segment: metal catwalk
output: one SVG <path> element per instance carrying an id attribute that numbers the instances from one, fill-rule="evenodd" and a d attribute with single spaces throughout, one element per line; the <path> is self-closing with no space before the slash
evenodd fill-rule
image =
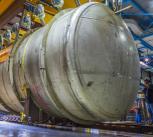
<path id="1" fill-rule="evenodd" d="M 121 132 L 109 131 L 104 131 L 100 134 L 97 133 L 93 134 L 80 133 L 67 131 L 62 131 L 50 129 L 41 128 L 37 127 L 23 125 L 12 123 L 4 122 L 0 122 L 0 137 L 151 137 L 151 135 L 134 134 L 130 133 Z"/>

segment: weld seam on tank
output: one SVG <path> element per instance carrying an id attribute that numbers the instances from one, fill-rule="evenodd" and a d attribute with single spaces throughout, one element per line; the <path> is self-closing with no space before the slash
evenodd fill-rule
<path id="1" fill-rule="evenodd" d="M 40 65 L 41 67 L 41 64 L 44 68 L 43 71 L 45 72 L 41 73 L 43 72 L 40 72 L 40 76 L 43 77 L 43 75 L 45 75 L 44 79 L 42 81 L 43 85 L 46 85 L 47 82 L 46 77 L 47 77 L 46 72 L 46 67 L 44 66 L 45 64 L 44 55 L 45 57 L 45 47 L 44 49 L 45 45 L 44 47 L 45 39 L 47 37 L 46 33 L 47 35 L 47 29 L 44 34 L 44 36 L 42 40 L 42 50 L 40 54 Z M 52 103 L 52 107 L 54 107 L 54 111 L 57 111 L 53 113 L 56 113 L 54 115 L 59 117 L 63 117 L 60 112 L 57 108 L 56 104 L 55 103 L 50 95 L 49 91 L 47 90 L 49 89 L 44 86 L 44 90 L 45 90 L 48 97 Z M 42 64 L 42 61 L 41 60 L 43 60 L 43 65 Z M 43 54 L 42 52 L 43 50 Z"/>
<path id="2" fill-rule="evenodd" d="M 89 116 L 90 115 L 92 117 L 94 118 L 92 119 L 97 119 L 97 117 L 92 114 L 86 107 L 85 105 L 80 102 L 80 100 L 75 93 L 72 87 L 70 78 L 69 77 L 68 72 L 65 70 L 67 74 L 67 78 L 71 87 L 72 93 L 70 94 L 74 94 L 72 95 L 76 98 L 75 99 L 80 106 L 81 104 L 81 108 L 82 107 L 85 112 L 86 110 L 86 114 L 87 112 Z M 92 5 L 90 5 L 81 11 L 80 10 L 80 7 L 79 10 L 78 10 L 77 8 L 73 14 L 69 24 L 68 31 L 67 29 L 66 36 L 67 40 L 65 41 L 67 41 L 65 45 L 65 60 L 67 60 L 67 59 L 66 55 L 67 57 L 66 53 L 67 55 L 66 50 L 69 39 L 68 36 L 69 38 L 68 34 L 69 35 L 71 28 L 72 23 L 70 22 L 74 22 L 71 20 L 73 20 L 73 16 L 75 16 L 75 14 L 78 15 L 77 11 L 78 11 L 80 11 L 81 12 L 79 13 L 83 13 L 83 11 L 84 11 L 90 6 Z M 74 18 L 78 18 L 82 15 L 80 14 L 80 16 Z M 74 23 L 73 25 L 75 26 Z M 68 64 L 67 65 L 68 67 Z"/>
<path id="3" fill-rule="evenodd" d="M 85 12 L 83 11 L 87 11 L 85 10 L 89 8 L 89 7 L 94 5 L 95 7 L 95 3 L 94 1 L 92 5 L 90 2 L 90 5 L 89 3 L 87 7 L 87 3 L 85 7 L 84 5 L 84 9 L 82 5 L 82 12 L 80 7 L 80 10 L 76 10 L 76 11 L 73 15 L 71 21 L 72 22 L 73 22 L 73 23 L 70 23 L 71 24 L 69 30 L 73 31 L 72 30 L 71 25 L 73 24 L 74 26 L 77 26 L 77 22 L 75 25 L 74 24 L 74 22 L 73 17 L 74 18 L 77 20 L 78 23 L 81 17 L 82 19 L 81 15 Z M 81 98 L 78 98 L 76 93 L 75 95 L 74 89 L 73 92 L 72 92 L 75 97 L 80 105 L 83 106 L 81 107 L 85 109 L 84 110 L 88 113 L 95 119 L 97 119 L 97 116 L 96 116 L 92 113 L 91 112 L 86 106 L 86 105 L 81 102 Z M 69 77 L 68 76 L 69 82 L 72 83 L 70 81 L 71 81 Z M 72 36 L 74 36 L 75 31 L 76 32 L 75 30 Z M 75 76 L 77 77 L 78 76 L 78 80 L 79 78 L 79 76 L 80 75 Z M 71 85 L 72 90 L 73 89 L 72 86 L 73 85 L 69 84 Z M 75 17 L 73 16 L 77 15 L 77 17 Z M 71 45 L 75 45 L 73 44 L 75 43 L 71 44 Z M 76 70 L 77 74 L 79 74 L 78 73 Z M 81 85 L 81 81 L 79 80 L 80 82 Z M 77 68 L 76 65 L 75 68 Z M 69 31 L 68 33 L 70 33 Z"/>
<path id="4" fill-rule="evenodd" d="M 56 94 L 52 92 L 52 99 L 54 100 L 55 105 L 56 109 L 58 109 L 58 111 L 60 111 L 60 112 L 63 113 L 63 112 L 61 112 L 61 110 L 59 108 L 61 108 L 60 106 L 62 106 L 62 108 L 64 108 L 64 116 L 68 118 L 67 113 L 70 113 L 65 110 L 65 107 L 62 104 L 61 102 L 59 102 L 59 99 L 57 99 L 57 97 Z M 46 31 L 45 35 L 44 35 L 43 43 L 45 43 L 44 46 L 46 46 L 46 38 L 47 38 L 48 34 L 49 33 L 50 29 L 48 29 L 48 31 Z M 49 81 L 48 83 L 50 83 L 51 84 L 52 83 L 49 78 L 47 78 L 47 81 Z M 54 24 L 52 23 L 51 25 L 50 24 L 48 28 L 51 28 L 52 25 Z M 50 89 L 55 90 L 53 88 L 51 88 L 51 86 L 49 86 L 50 87 Z M 45 69 L 45 72 L 47 74 L 46 69 Z M 45 52 L 45 55 L 46 55 L 46 52 Z M 58 100 L 58 103 L 57 103 L 57 100 Z M 45 65 L 47 64 L 45 63 Z M 45 68 L 47 68 L 47 66 Z M 68 114 L 69 116 L 70 114 Z M 46 76 L 47 76 L 47 75 Z M 62 114 L 63 115 L 63 114 Z M 72 117 L 72 116 L 71 116 Z M 72 119 L 73 119 L 73 118 Z"/>
<path id="5" fill-rule="evenodd" d="M 71 28 L 71 22 L 72 18 L 71 17 L 70 22 L 67 26 L 67 29 L 65 33 L 66 38 L 63 46 L 64 47 L 63 50 L 63 61 L 67 67 L 68 67 L 67 61 L 68 63 L 67 58 L 67 57 L 66 53 L 67 55 L 66 50 L 68 41 L 69 33 L 69 32 Z M 71 96 L 72 94 L 73 100 L 77 101 L 77 105 L 78 104 L 82 107 L 80 108 L 84 108 L 83 109 L 86 113 L 86 115 L 90 115 L 88 116 L 94 119 L 97 117 L 94 118 L 93 115 L 91 115 L 89 111 L 85 109 L 85 108 L 79 101 L 76 97 L 73 90 L 70 79 L 69 80 L 68 73 L 68 72 L 65 68 L 65 71 L 67 75 L 66 75 L 68 82 L 70 86 L 70 88 L 72 92 L 70 92 Z M 72 14 L 71 16 L 73 17 L 74 15 L 74 13 L 75 15 L 78 9 L 76 9 Z"/>
<path id="6" fill-rule="evenodd" d="M 80 123 L 84 124 L 83 120 L 82 120 L 78 118 L 75 118 L 77 117 L 73 115 L 68 111 L 66 109 L 62 104 L 56 95 L 56 92 L 55 94 L 54 89 L 51 90 L 53 90 L 52 95 L 53 100 L 54 98 L 54 102 L 55 102 L 57 107 L 60 108 L 59 112 L 60 110 L 62 114 L 63 113 L 65 117 L 69 118 L 74 121 L 78 121 Z M 47 79 L 51 85 L 52 82 L 50 81 L 50 77 L 49 79 L 48 76 L 50 74 L 45 75 L 47 76 Z M 47 68 L 49 67 L 45 66 L 46 70 L 47 70 Z M 51 27 L 50 30 L 48 31 L 51 31 Z M 53 23 L 52 25 L 54 25 Z M 89 121 L 88 123 L 90 123 Z M 45 64 L 46 66 L 46 63 Z M 47 74 L 47 71 L 46 72 Z"/>
<path id="7" fill-rule="evenodd" d="M 41 31 L 43 29 L 39 30 L 38 30 L 33 33 L 33 35 L 31 35 L 28 39 L 28 43 L 26 43 L 26 47 L 24 47 L 25 54 L 24 55 L 23 57 L 22 55 L 22 62 L 26 62 L 23 64 L 23 69 L 27 68 L 26 67 L 24 64 L 28 63 L 26 61 L 28 53 L 27 55 L 27 53 L 29 50 L 29 46 L 31 46 L 29 42 L 32 42 L 33 39 L 32 39 L 34 35 L 38 33 L 38 31 Z M 39 102 L 40 100 L 42 107 L 43 105 L 43 110 L 44 108 L 47 112 L 48 108 L 48 106 L 39 93 L 38 91 L 37 96 L 38 99 L 39 97 Z M 29 78 L 25 72 L 24 71 L 26 80 L 27 81 L 31 90 L 32 92 L 33 90 L 31 86 L 30 83 L 32 83 L 32 79 Z M 38 101 L 37 104 L 39 104 L 40 105 Z"/>
<path id="8" fill-rule="evenodd" d="M 107 114 L 105 115 L 108 115 L 108 112 L 106 112 Z M 72 41 L 74 42 L 74 38 Z M 77 57 L 76 54 L 75 57 Z M 77 66 L 76 68 L 78 68 Z M 72 30 L 71 29 L 71 31 L 72 31 Z M 74 30 L 74 32 L 75 32 L 75 31 Z M 71 43 L 71 45 L 72 45 L 72 44 Z M 104 112 L 104 111 L 103 110 L 103 112 Z M 111 114 L 110 113 L 110 115 L 111 115 Z M 113 115 L 114 115 L 114 114 L 113 113 Z"/>
<path id="9" fill-rule="evenodd" d="M 18 79 L 21 85 L 21 80 L 19 74 L 19 70 L 20 72 L 21 67 L 19 67 L 17 72 L 16 71 L 15 73 L 15 68 L 17 64 L 15 64 L 16 62 L 15 63 L 16 59 L 15 61 L 16 57 L 15 59 L 18 50 L 22 42 L 28 37 L 29 37 L 30 34 L 31 36 L 31 32 L 28 33 L 24 36 L 25 37 L 18 40 L 18 41 L 13 48 L 11 52 L 10 58 L 9 59 L 10 63 L 9 67 L 11 72 L 10 75 L 11 78 L 12 76 L 12 80 L 11 83 L 13 83 L 14 87 L 17 92 L 19 96 L 18 95 L 19 98 L 17 99 L 22 100 L 26 99 L 27 96 L 22 94 L 22 91 L 19 89 L 22 87 L 17 87 L 16 74 L 17 73 L 18 77 Z"/>
<path id="10" fill-rule="evenodd" d="M 45 31 L 47 32 L 44 33 L 44 38 L 42 39 L 42 47 L 44 50 L 45 44 L 44 43 L 45 43 L 45 39 L 47 37 L 48 30 L 46 29 Z M 55 102 L 52 102 L 52 100 L 53 100 L 51 96 L 48 97 L 51 99 L 52 105 L 54 105 L 53 107 L 54 107 L 54 109 L 56 109 L 56 112 L 58 111 L 58 113 L 61 112 L 57 109 L 57 106 L 55 105 Z M 45 85 L 45 83 L 48 83 L 46 82 L 46 79 L 42 80 L 43 83 L 43 85 Z M 47 93 L 45 93 L 49 95 L 48 89 L 47 89 L 44 86 L 45 90 Z M 52 25 L 52 23 L 49 24 L 45 27 L 50 28 L 50 25 Z M 58 116 L 61 117 L 61 116 L 59 116 L 59 114 L 55 113 L 55 116 Z M 46 68 L 44 68 L 44 70 L 46 72 Z M 40 74 L 42 76 L 43 75 L 42 73 Z M 39 53 L 42 54 L 44 56 L 42 53 Z M 46 53 L 44 52 L 44 54 Z M 40 63 L 42 63 L 41 61 Z M 44 60 L 44 59 L 41 59 Z M 47 85 L 50 86 L 50 85 Z M 44 58 L 44 57 L 43 58 Z M 41 78 L 42 79 L 42 78 Z M 60 114 L 61 115 L 61 114 Z"/>
<path id="11" fill-rule="evenodd" d="M 77 11 L 79 12 L 77 13 L 75 13 L 74 17 L 73 15 L 74 21 L 72 18 L 71 22 L 72 21 L 74 26 L 78 26 L 77 25 L 81 17 L 81 15 L 85 12 L 83 11 L 87 11 L 85 10 L 92 6 L 94 6 L 99 3 L 91 2 L 93 3 L 89 3 L 87 7 L 87 4 L 83 6 L 85 7 L 84 9 L 82 5 L 82 11 L 81 9 Z M 96 118 L 97 117 L 92 111 L 92 109 L 87 106 L 86 103 L 80 101 L 82 101 L 84 101 L 80 99 L 82 98 L 78 96 L 80 95 L 76 93 L 77 92 L 73 92 L 75 93 L 75 96 L 80 102 L 80 103 L 87 111 L 88 112 Z M 72 39 L 73 43 L 75 40 L 73 39 L 75 39 L 75 33 L 77 28 L 75 28 L 73 32 L 72 31 L 72 27 L 71 29 L 71 33 L 72 33 L 74 34 L 71 36 L 74 36 Z M 104 112 L 104 111 L 103 109 L 103 114 L 107 116 L 110 116 L 112 117 L 112 116 L 111 112 L 110 115 L 108 115 L 108 112 Z M 75 64 L 75 68 L 77 68 L 76 62 Z M 78 75 L 76 77 L 78 76 L 79 79 L 79 73 L 77 72 Z M 114 115 L 113 113 L 113 117 L 115 118 L 116 118 Z M 70 45 L 74 45 L 74 43 L 73 44 L 71 43 Z M 75 16 L 76 14 L 78 16 Z M 76 60 L 75 58 L 74 60 Z M 81 81 L 80 82 L 81 84 Z"/>

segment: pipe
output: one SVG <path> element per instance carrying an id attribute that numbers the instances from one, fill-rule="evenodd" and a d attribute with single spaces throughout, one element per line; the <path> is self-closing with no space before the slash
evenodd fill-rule
<path id="1" fill-rule="evenodd" d="M 132 8 L 132 5 L 130 5 L 126 7 L 115 12 L 116 14 L 121 13 L 121 12 L 129 9 Z"/>
<path id="2" fill-rule="evenodd" d="M 10 108 L 17 112 L 23 111 L 23 107 L 21 103 L 26 97 L 25 87 L 26 88 L 30 89 L 34 102 L 43 110 L 52 116 L 56 117 L 69 119 L 77 123 L 86 125 L 98 123 L 104 121 L 112 121 L 117 120 L 124 116 L 135 99 L 136 93 L 139 88 L 139 81 L 140 75 L 139 60 L 136 47 L 132 38 L 124 22 L 118 17 L 107 7 L 100 3 L 93 2 L 85 4 L 75 9 L 61 12 L 56 16 L 52 22 L 37 30 L 17 42 L 12 51 L 10 59 L 0 66 L 0 99 Z"/>

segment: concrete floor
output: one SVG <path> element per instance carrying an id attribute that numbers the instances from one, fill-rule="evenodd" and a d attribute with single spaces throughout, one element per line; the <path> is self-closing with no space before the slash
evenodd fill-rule
<path id="1" fill-rule="evenodd" d="M 28 126 L 11 123 L 5 122 L 0 121 L 0 137 L 152 137 L 152 136 L 133 134 L 126 133 L 120 132 L 104 131 L 100 134 L 92 134 L 78 133 L 74 132 L 60 131 L 51 129 L 47 129 L 35 127 Z"/>

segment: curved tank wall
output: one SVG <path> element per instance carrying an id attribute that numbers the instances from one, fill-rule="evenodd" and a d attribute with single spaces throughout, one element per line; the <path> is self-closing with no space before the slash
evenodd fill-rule
<path id="1" fill-rule="evenodd" d="M 133 102 L 137 91 L 139 87 L 140 70 L 139 65 L 139 61 L 136 47 L 129 31 L 123 20 L 116 16 L 112 11 L 102 4 L 93 2 L 91 2 L 69 11 L 56 17 L 54 21 L 30 34 L 22 40 L 18 42 L 14 48 L 8 64 L 1 65 L 0 75 L 8 75 L 7 80 L 1 81 L 0 97 L 8 107 L 17 112 L 23 111 L 23 108 L 19 100 L 24 100 L 26 97 L 25 87 L 30 88 L 34 101 L 38 106 L 51 115 L 62 118 L 66 118 L 81 124 L 90 124 L 105 121 L 110 121 L 119 119 L 124 115 L 125 115 L 128 109 Z M 9 85 L 8 90 L 4 89 L 4 85 Z M 10 73 L 3 74 L 5 71 Z"/>

